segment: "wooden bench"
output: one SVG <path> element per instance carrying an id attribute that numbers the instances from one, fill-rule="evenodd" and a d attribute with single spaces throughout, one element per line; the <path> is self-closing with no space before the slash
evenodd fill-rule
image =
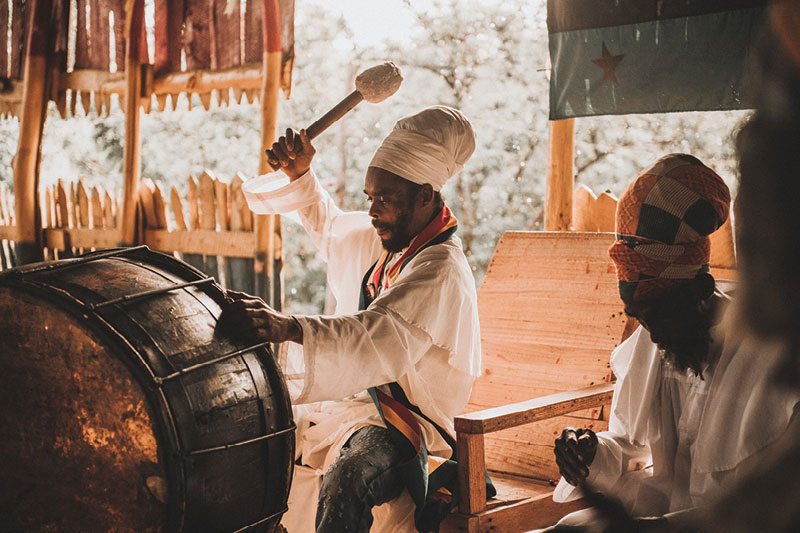
<path id="1" fill-rule="evenodd" d="M 458 443 L 461 500 L 458 512 L 448 518 L 442 531 L 523 531 L 555 523 L 562 515 L 581 507 L 581 503 L 557 504 L 552 501 L 553 482 L 559 477 L 552 450 L 554 440 L 565 426 L 587 427 L 599 432 L 606 429 L 614 380 L 608 363 L 611 352 L 635 327 L 636 323 L 625 316 L 618 292 L 614 266 L 606 253 L 614 237 L 609 233 L 539 232 L 508 232 L 500 239 L 478 294 L 484 374 L 475 382 L 466 414 L 455 419 Z M 482 478 L 487 467 L 499 494 L 487 502 Z"/>

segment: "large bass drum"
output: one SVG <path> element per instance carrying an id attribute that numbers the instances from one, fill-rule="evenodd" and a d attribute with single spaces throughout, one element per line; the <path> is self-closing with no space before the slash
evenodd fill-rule
<path id="1" fill-rule="evenodd" d="M 74 259 L 23 266 L 0 274 L 0 453 L 3 472 L 0 478 L 0 531 L 271 531 L 286 508 L 293 468 L 295 428 L 285 381 L 268 345 L 244 345 L 218 329 L 217 323 L 226 295 L 211 279 L 173 257 L 140 247 L 98 252 Z"/>

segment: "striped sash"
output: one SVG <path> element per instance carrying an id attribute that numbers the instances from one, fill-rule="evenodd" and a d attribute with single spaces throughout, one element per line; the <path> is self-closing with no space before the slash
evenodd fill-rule
<path id="1" fill-rule="evenodd" d="M 407 489 L 416 507 L 414 516 L 415 526 L 418 531 L 438 531 L 441 521 L 457 504 L 457 485 L 456 442 L 449 434 L 409 401 L 404 390 L 394 381 L 381 387 L 370 387 L 368 391 L 395 444 L 401 451 L 403 462 L 397 466 Z M 363 278 L 359 309 L 364 310 L 374 300 L 383 288 L 388 288 L 410 260 L 426 247 L 445 242 L 457 229 L 457 222 L 446 205 L 440 214 L 414 239 L 405 253 L 387 272 L 383 272 L 389 255 L 385 251 Z M 452 449 L 451 459 L 445 459 L 429 455 L 422 430 L 415 414 L 432 425 Z M 487 494 L 490 498 L 496 492 L 487 474 Z"/>

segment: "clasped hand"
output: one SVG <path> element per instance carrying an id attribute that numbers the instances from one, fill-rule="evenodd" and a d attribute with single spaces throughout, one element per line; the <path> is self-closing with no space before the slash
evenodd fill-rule
<path id="1" fill-rule="evenodd" d="M 260 298 L 236 291 L 228 290 L 227 294 L 234 300 L 225 306 L 218 322 L 218 327 L 235 337 L 240 337 L 252 342 L 270 342 L 279 343 L 287 341 L 302 343 L 302 329 L 297 321 L 292 316 L 281 313 L 271 308 Z"/>
<path id="2" fill-rule="evenodd" d="M 594 432 L 588 429 L 567 427 L 555 441 L 554 454 L 561 474 L 572 486 L 579 486 L 585 481 L 589 474 L 589 467 L 595 457 L 598 443 L 598 439 Z"/>

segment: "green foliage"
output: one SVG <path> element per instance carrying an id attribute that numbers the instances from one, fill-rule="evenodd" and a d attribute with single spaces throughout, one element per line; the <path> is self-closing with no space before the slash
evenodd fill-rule
<path id="1" fill-rule="evenodd" d="M 0 182 L 11 186 L 13 183 L 12 159 L 17 149 L 17 140 L 19 136 L 19 123 L 15 120 L 0 120 Z"/>

